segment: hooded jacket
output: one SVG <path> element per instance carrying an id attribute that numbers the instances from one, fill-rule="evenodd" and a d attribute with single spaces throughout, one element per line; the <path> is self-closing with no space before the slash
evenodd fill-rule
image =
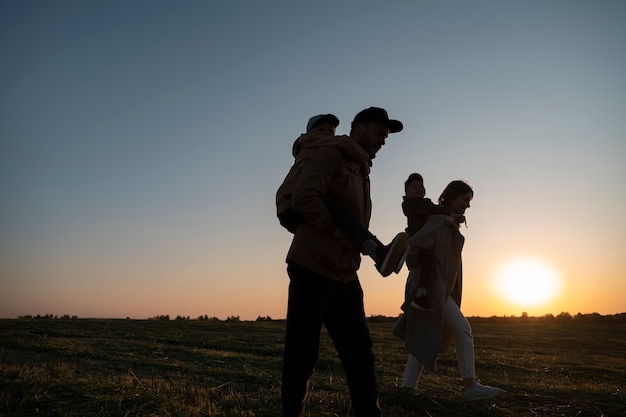
<path id="1" fill-rule="evenodd" d="M 292 196 L 298 176 L 301 173 L 306 162 L 313 151 L 322 147 L 333 147 L 340 151 L 343 156 L 349 161 L 355 162 L 363 172 L 369 173 L 369 157 L 365 151 L 354 141 L 347 136 L 336 136 L 326 135 L 315 132 L 310 132 L 300 135 L 294 142 L 292 148 L 292 154 L 294 157 L 294 163 L 277 192 L 276 197 L 277 214 L 280 214 L 292 207 Z"/>
<path id="2" fill-rule="evenodd" d="M 451 217 L 442 215 L 435 215 L 428 218 L 424 226 L 409 239 L 407 254 L 407 265 L 409 269 L 409 275 L 405 288 L 405 301 L 401 308 L 404 312 L 400 317 L 393 328 L 392 333 L 404 341 L 406 349 L 431 371 L 434 369 L 438 353 L 444 353 L 452 341 L 454 336 L 451 330 L 444 325 L 444 308 L 447 297 L 451 297 L 459 307 L 461 303 L 462 287 L 462 261 L 461 254 L 464 243 L 464 237 L 460 232 L 457 225 Z M 411 307 L 410 304 L 416 294 L 422 267 L 417 261 L 420 253 L 430 250 L 435 262 L 434 277 L 429 277 L 432 283 L 429 301 L 435 311 L 427 312 Z"/>
<path id="3" fill-rule="evenodd" d="M 360 251 L 343 234 L 342 230 L 335 221 L 324 201 L 334 201 L 343 205 L 366 230 L 368 228 L 371 214 L 371 206 L 368 157 L 367 153 L 350 137 L 326 137 L 332 141 L 328 144 L 308 148 L 304 146 L 309 140 L 300 141 L 301 149 L 296 153 L 296 143 L 293 150 L 297 155 L 293 176 L 287 179 L 295 182 L 291 194 L 292 207 L 305 218 L 306 223 L 299 225 L 294 235 L 287 257 L 287 262 L 293 262 L 318 274 L 340 282 L 347 282 L 357 279 L 356 272 L 360 265 Z M 357 162 L 361 168 L 358 173 L 350 171 L 346 165 L 350 161 Z M 297 160 L 306 156 L 305 162 Z M 282 190 L 289 190 L 286 185 Z M 367 169 L 363 169 L 363 163 Z"/>

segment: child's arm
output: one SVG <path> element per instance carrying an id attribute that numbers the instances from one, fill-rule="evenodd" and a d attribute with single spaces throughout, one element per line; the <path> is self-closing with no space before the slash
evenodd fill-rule
<path id="1" fill-rule="evenodd" d="M 451 213 L 450 209 L 447 207 L 434 204 L 429 198 L 425 198 L 405 197 L 403 210 L 407 217 L 425 217 L 429 215 L 438 214 L 450 215 Z"/>
<path id="2" fill-rule="evenodd" d="M 360 170 L 359 166 L 356 162 L 352 161 L 349 161 L 346 166 L 347 166 L 348 170 L 349 170 L 354 173 L 358 173 Z"/>
<path id="3" fill-rule="evenodd" d="M 424 197 L 423 202 L 423 210 L 429 215 L 451 215 L 451 209 L 448 207 L 434 204 L 430 199 Z"/>
<path id="4" fill-rule="evenodd" d="M 368 154 L 354 141 L 345 136 L 335 136 L 335 145 L 346 158 L 348 161 L 347 168 L 352 172 L 357 173 L 361 172 L 366 176 L 369 172 L 369 167 L 370 167 Z"/>

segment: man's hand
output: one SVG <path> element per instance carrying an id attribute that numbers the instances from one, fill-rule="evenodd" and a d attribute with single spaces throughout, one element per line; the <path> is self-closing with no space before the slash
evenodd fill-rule
<path id="1" fill-rule="evenodd" d="M 360 170 L 359 166 L 356 162 L 352 161 L 348 162 L 346 165 L 347 169 L 354 173 L 358 173 Z"/>

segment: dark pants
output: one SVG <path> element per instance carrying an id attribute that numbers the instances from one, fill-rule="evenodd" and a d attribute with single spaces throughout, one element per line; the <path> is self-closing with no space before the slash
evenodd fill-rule
<path id="1" fill-rule="evenodd" d="M 358 280 L 347 283 L 340 283 L 317 274 L 296 264 L 290 263 L 287 270 L 290 278 L 287 320 L 283 363 L 282 392 L 283 417 L 291 417 L 302 416 L 305 399 L 310 381 L 318 359 L 321 327 L 325 325 L 341 360 L 347 380 L 355 417 L 381 417 L 374 367 L 374 356 L 372 350 L 372 343 L 366 322 L 363 304 L 363 293 Z"/>

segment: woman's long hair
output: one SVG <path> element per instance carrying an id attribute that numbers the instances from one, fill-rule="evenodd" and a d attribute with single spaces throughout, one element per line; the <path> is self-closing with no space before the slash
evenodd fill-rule
<path id="1" fill-rule="evenodd" d="M 456 180 L 449 183 L 443 191 L 438 199 L 439 205 L 443 205 L 446 206 L 448 202 L 458 197 L 471 192 L 473 198 L 473 191 L 471 187 L 464 181 L 460 180 Z"/>

